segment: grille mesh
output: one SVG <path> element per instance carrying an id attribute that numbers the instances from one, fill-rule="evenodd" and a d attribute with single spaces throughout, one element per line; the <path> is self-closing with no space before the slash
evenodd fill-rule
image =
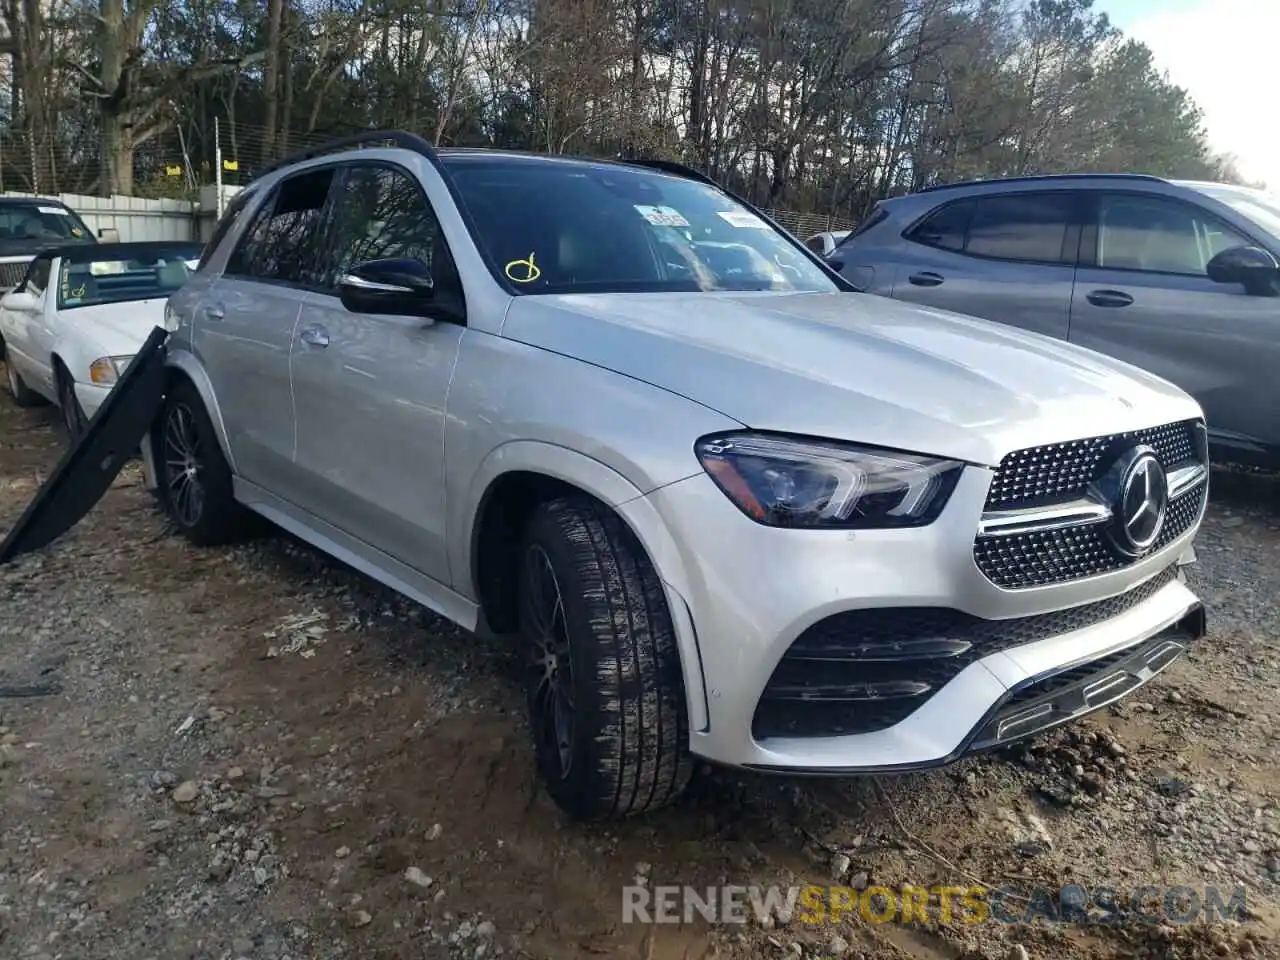
<path id="1" fill-rule="evenodd" d="M 29 266 L 29 262 L 5 262 L 0 264 L 0 289 L 8 289 L 14 287 L 22 280 Z"/>
<path id="2" fill-rule="evenodd" d="M 1101 525 L 1030 533 L 1014 536 L 979 539 L 975 544 L 974 555 L 979 568 L 995 585 L 1008 589 L 1027 588 L 1065 582 L 1121 569 L 1133 562 L 1115 551 L 1106 539 Z M 1165 524 L 1154 549 L 1160 549 L 1177 539 L 1192 526 L 1200 510 L 1204 489 L 1203 485 L 1170 502 Z"/>
<path id="3" fill-rule="evenodd" d="M 1143 430 L 1085 439 L 1015 451 L 1004 458 L 993 480 L 987 499 L 987 509 L 1006 509 L 1043 499 L 1083 495 L 1088 484 L 1100 474 L 1106 452 L 1122 443 L 1151 445 L 1166 469 L 1198 458 L 1193 431 L 1195 422 L 1187 421 Z"/>
<path id="4" fill-rule="evenodd" d="M 995 475 L 987 499 L 987 510 L 1020 508 L 1083 496 L 1089 484 L 1100 476 L 1117 447 L 1143 443 L 1151 445 L 1166 469 L 1204 460 L 1196 421 L 1186 421 L 1158 427 L 1020 450 L 1005 457 Z M 974 545 L 974 558 L 980 570 L 991 582 L 1005 589 L 1022 589 L 1064 583 L 1121 569 L 1134 562 L 1115 551 L 1100 524 L 1002 537 L 977 538 Z M 1154 549 L 1162 549 L 1187 532 L 1195 524 L 1208 490 L 1204 484 L 1171 501 L 1165 525 Z"/>

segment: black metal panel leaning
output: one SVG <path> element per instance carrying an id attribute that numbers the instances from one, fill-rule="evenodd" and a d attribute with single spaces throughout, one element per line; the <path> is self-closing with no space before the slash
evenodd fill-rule
<path id="1" fill-rule="evenodd" d="M 159 409 L 164 393 L 167 331 L 156 326 L 76 442 L 66 450 L 56 467 L 0 545 L 0 565 L 49 544 L 72 528 L 100 501 L 126 462 L 136 453 Z"/>

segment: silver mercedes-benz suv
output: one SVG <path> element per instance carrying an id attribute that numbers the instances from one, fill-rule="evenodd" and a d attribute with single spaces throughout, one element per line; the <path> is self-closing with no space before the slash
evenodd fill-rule
<path id="1" fill-rule="evenodd" d="M 693 756 L 738 767 L 824 774 L 894 771 L 940 764 L 1080 716 L 1141 686 L 1204 633 L 1204 612 L 1182 576 L 1207 499 L 1206 436 L 1199 405 L 1170 383 L 1090 351 L 997 324 L 859 294 L 794 237 L 696 172 L 667 163 L 591 161 L 490 151 L 434 150 L 416 136 L 381 132 L 311 152 L 264 173 L 233 200 L 192 279 L 169 302 L 166 398 L 144 450 L 148 476 L 178 526 L 197 545 L 228 541 L 256 513 L 469 629 L 511 634 L 527 655 L 530 722 L 540 771 L 553 798 L 575 818 L 627 815 L 669 802 L 688 781 Z"/>

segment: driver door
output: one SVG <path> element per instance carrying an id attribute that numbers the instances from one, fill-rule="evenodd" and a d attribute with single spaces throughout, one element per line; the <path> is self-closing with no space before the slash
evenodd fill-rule
<path id="1" fill-rule="evenodd" d="M 1182 200 L 1152 194 L 1095 192 L 1082 244 L 1081 258 L 1072 295 L 1069 341 L 1121 359 L 1169 380 L 1191 393 L 1203 406 L 1211 435 L 1216 439 L 1280 445 L 1280 298 L 1248 295 L 1240 284 L 1218 284 L 1208 278 L 1205 266 L 1221 250 L 1254 242 L 1210 213 Z"/>
<path id="2" fill-rule="evenodd" d="M 412 257 L 431 265 L 440 297 L 458 288 L 443 278 L 457 276 L 430 203 L 415 177 L 403 168 L 384 164 L 347 164 L 335 194 L 323 289 L 306 294 L 290 353 L 297 422 L 298 505 L 342 531 L 441 583 L 450 583 L 445 534 L 444 432 L 447 391 L 465 327 L 456 323 L 406 316 L 362 314 L 349 311 L 338 297 L 336 281 L 346 270 L 373 259 Z"/>

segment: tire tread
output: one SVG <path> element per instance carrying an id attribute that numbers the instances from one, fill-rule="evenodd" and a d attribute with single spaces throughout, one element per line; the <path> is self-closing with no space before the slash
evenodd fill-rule
<path id="1" fill-rule="evenodd" d="M 593 680 L 599 691 L 598 732 L 595 738 L 594 797 L 582 797 L 588 817 L 627 817 L 666 805 L 682 792 L 691 777 L 693 765 L 688 750 L 688 721 L 675 634 L 661 581 L 637 540 L 621 519 L 604 505 L 584 496 L 550 500 L 539 509 L 569 549 L 586 608 L 597 671 Z"/>

